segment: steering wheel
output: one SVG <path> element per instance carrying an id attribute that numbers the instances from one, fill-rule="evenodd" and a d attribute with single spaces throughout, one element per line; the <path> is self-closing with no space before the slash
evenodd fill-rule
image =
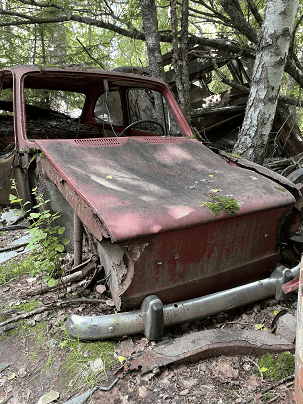
<path id="1" fill-rule="evenodd" d="M 125 134 L 129 128 L 130 129 L 133 126 L 146 122 L 148 122 L 156 124 L 161 128 L 163 136 L 165 135 L 165 131 L 163 125 L 159 122 L 155 120 L 139 120 L 132 123 L 122 130 L 122 131 L 119 135 L 119 137 L 125 136 Z"/>

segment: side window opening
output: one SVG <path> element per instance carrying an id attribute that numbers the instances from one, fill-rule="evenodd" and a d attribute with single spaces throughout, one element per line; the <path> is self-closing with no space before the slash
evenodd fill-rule
<path id="1" fill-rule="evenodd" d="M 130 89 L 127 94 L 129 109 L 129 115 L 130 123 L 139 122 L 139 123 L 133 126 L 134 130 L 139 131 L 143 131 L 162 136 L 166 135 L 173 136 L 184 136 L 175 117 L 168 103 L 160 92 L 149 89 L 143 89 Z M 164 134 L 161 126 L 162 125 L 164 129 Z"/>
<path id="2" fill-rule="evenodd" d="M 101 94 L 97 100 L 94 110 L 94 117 L 97 123 L 108 124 L 115 126 L 123 127 L 123 115 L 120 94 L 118 91 L 113 91 Z"/>
<path id="3" fill-rule="evenodd" d="M 0 157 L 5 156 L 9 154 L 14 150 L 15 146 L 14 130 L 13 111 L 13 92 L 11 88 L 7 88 L 5 89 L 1 89 L 0 100 Z"/>

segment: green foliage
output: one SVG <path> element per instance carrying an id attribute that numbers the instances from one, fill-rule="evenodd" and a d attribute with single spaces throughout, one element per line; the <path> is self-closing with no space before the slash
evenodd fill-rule
<path id="1" fill-rule="evenodd" d="M 213 212 L 215 216 L 219 215 L 221 212 L 225 212 L 229 217 L 235 216 L 236 213 L 240 208 L 236 200 L 228 197 L 227 196 L 215 195 L 209 193 L 209 194 L 205 195 L 207 196 L 213 200 L 215 202 L 202 202 L 201 204 L 209 209 Z"/>
<path id="2" fill-rule="evenodd" d="M 269 353 L 265 354 L 259 359 L 258 364 L 265 378 L 272 378 L 276 381 L 280 380 L 294 373 L 295 367 L 295 360 L 292 354 L 288 351 L 281 354 L 273 355 Z M 255 367 L 254 371 L 257 375 L 259 370 Z"/>
<path id="3" fill-rule="evenodd" d="M 64 251 L 65 247 L 71 241 L 67 238 L 61 239 L 60 236 L 62 236 L 66 228 L 53 224 L 60 217 L 58 213 L 52 213 L 45 207 L 50 200 L 44 200 L 43 196 L 37 192 L 36 188 L 31 191 L 37 203 L 33 208 L 37 211 L 28 211 L 31 220 L 31 224 L 29 228 L 29 232 L 31 236 L 31 240 L 27 247 L 31 250 L 33 259 L 33 265 L 30 271 L 34 275 L 42 273 L 46 273 L 47 277 L 43 280 L 53 287 L 57 282 L 57 278 L 60 277 L 64 269 L 61 266 L 61 261 L 66 255 Z M 15 190 L 16 195 L 11 194 L 9 197 L 12 204 L 20 204 L 23 210 L 27 203 L 23 204 L 22 200 L 19 196 L 15 181 L 12 179 L 12 190 Z"/>

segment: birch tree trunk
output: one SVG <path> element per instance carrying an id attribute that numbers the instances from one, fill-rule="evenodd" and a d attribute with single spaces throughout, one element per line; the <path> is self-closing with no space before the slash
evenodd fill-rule
<path id="1" fill-rule="evenodd" d="M 169 0 L 171 12 L 172 40 L 173 47 L 172 52 L 172 66 L 174 70 L 174 74 L 177 92 L 180 106 L 189 124 L 191 120 L 190 91 L 190 87 L 188 67 L 188 27 L 189 5 L 189 0 L 182 0 L 181 23 L 180 34 L 179 32 L 177 10 L 177 0 Z"/>
<path id="2" fill-rule="evenodd" d="M 149 67 L 151 71 L 152 76 L 160 79 L 164 81 L 164 70 L 162 56 L 160 46 L 160 41 L 158 29 L 158 23 L 156 7 L 154 0 L 140 0 L 140 5 L 143 23 L 143 27 L 145 35 L 147 53 L 149 62 Z"/>
<path id="3" fill-rule="evenodd" d="M 262 164 L 265 156 L 269 137 L 277 105 L 278 96 L 286 62 L 296 14 L 297 12 L 299 0 L 268 0 L 264 20 L 262 27 L 261 39 L 255 62 L 250 92 L 248 100 L 244 119 L 237 143 L 234 148 L 234 152 L 252 161 Z"/>

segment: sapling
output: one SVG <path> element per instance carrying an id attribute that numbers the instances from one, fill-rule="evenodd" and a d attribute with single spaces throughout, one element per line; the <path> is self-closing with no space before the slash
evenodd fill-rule
<path id="1" fill-rule="evenodd" d="M 44 200 L 43 195 L 39 194 L 36 187 L 31 191 L 37 204 L 30 210 L 26 211 L 29 216 L 31 223 L 28 230 L 31 236 L 31 240 L 27 247 L 30 249 L 35 258 L 33 267 L 31 271 L 33 275 L 46 274 L 46 278 L 44 280 L 50 286 L 56 285 L 64 270 L 61 265 L 61 263 L 66 254 L 64 250 L 66 245 L 71 241 L 67 238 L 61 240 L 60 237 L 65 231 L 65 227 L 57 225 L 54 225 L 55 220 L 59 219 L 60 215 L 57 213 L 59 212 L 53 213 L 46 207 L 49 200 Z M 16 195 L 11 195 L 9 196 L 11 204 L 19 204 L 22 210 L 25 210 L 26 206 L 29 202 L 23 203 L 22 199 L 19 196 L 15 180 L 12 180 L 12 189 L 15 191 Z"/>

